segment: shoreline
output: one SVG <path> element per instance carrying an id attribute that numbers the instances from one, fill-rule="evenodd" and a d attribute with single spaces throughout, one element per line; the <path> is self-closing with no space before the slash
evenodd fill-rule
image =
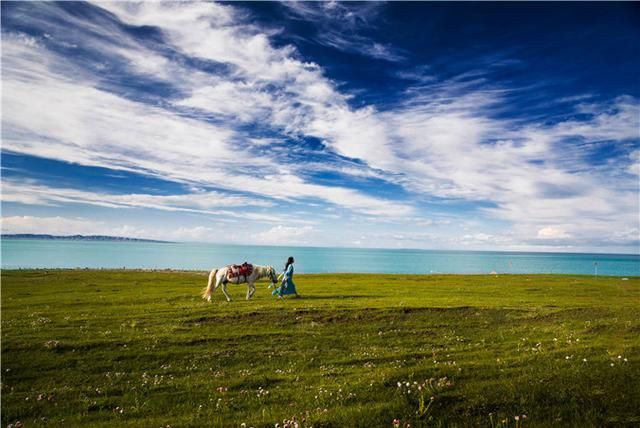
<path id="1" fill-rule="evenodd" d="M 31 238 L 15 238 L 0 234 L 0 243 L 7 241 L 18 241 L 69 242 L 142 244 L 147 243 L 182 245 L 190 245 L 239 248 L 245 247 L 256 248 L 267 248 L 286 249 L 290 248 L 306 250 L 347 250 L 380 251 L 437 253 L 467 253 L 517 255 L 562 255 L 566 256 L 573 255 L 583 256 L 587 255 L 600 256 L 631 256 L 640 257 L 640 252 L 597 252 L 581 250 L 571 251 L 548 251 L 540 250 L 486 249 L 441 249 L 408 247 L 404 248 L 369 247 L 347 246 L 289 245 L 247 244 L 222 243 L 212 242 L 165 241 L 137 238 L 127 238 L 109 237 L 115 239 L 74 239 L 63 237 L 57 237 L 53 239 Z"/>
<path id="2" fill-rule="evenodd" d="M 436 272 L 432 273 L 397 273 L 391 272 L 387 273 L 377 272 L 311 272 L 307 273 L 295 273 L 296 277 L 301 276 L 325 276 L 329 275 L 344 276 L 400 276 L 433 277 L 447 276 L 448 277 L 457 277 L 470 276 L 475 277 L 496 276 L 511 276 L 515 277 L 530 276 L 540 277 L 547 276 L 558 277 L 613 278 L 640 279 L 640 275 L 608 275 L 602 274 L 598 275 L 588 274 L 556 273 L 519 273 L 499 272 L 457 273 Z M 49 271 L 58 272 L 111 272 L 134 273 L 179 273 L 208 275 L 211 270 L 160 268 L 83 268 L 79 267 L 73 268 L 66 268 L 1 268 L 1 272 L 45 272 Z M 261 280 L 257 282 L 265 282 Z"/>

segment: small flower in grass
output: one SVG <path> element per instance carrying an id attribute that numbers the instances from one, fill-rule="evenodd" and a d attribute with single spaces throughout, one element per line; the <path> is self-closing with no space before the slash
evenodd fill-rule
<path id="1" fill-rule="evenodd" d="M 587 362 L 587 359 L 585 358 L 584 357 L 582 361 L 584 362 Z"/>
<path id="2" fill-rule="evenodd" d="M 241 423 L 240 427 L 242 428 L 246 428 L 246 423 L 242 422 L 244 423 Z"/>
<path id="3" fill-rule="evenodd" d="M 401 423 L 399 419 L 394 419 L 393 422 L 393 427 L 395 428 L 399 428 Z"/>
<path id="4" fill-rule="evenodd" d="M 619 354 L 617 358 L 620 359 L 623 357 L 620 355 Z"/>
<path id="5" fill-rule="evenodd" d="M 628 359 L 626 358 L 623 359 L 624 362 L 628 362 Z"/>
<path id="6" fill-rule="evenodd" d="M 514 415 L 514 419 L 517 421 L 521 420 L 520 419 L 520 416 L 516 415 L 515 417 Z"/>
<path id="7" fill-rule="evenodd" d="M 614 367 L 614 363 L 611 363 L 610 366 L 613 367 Z"/>

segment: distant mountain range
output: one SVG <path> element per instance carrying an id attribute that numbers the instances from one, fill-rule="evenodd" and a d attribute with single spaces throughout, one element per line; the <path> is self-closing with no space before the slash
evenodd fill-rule
<path id="1" fill-rule="evenodd" d="M 3 234 L 1 239 L 28 239 L 51 240 L 65 240 L 88 241 L 113 241 L 136 242 L 147 242 L 166 243 L 170 241 L 162 241 L 156 240 L 121 237 L 98 235 L 77 235 L 59 236 L 44 234 Z"/>

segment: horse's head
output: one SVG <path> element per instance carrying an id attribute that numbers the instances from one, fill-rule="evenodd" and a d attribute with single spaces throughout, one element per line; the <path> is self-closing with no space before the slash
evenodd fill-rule
<path id="1" fill-rule="evenodd" d="M 278 281 L 278 277 L 275 270 L 271 265 L 270 267 L 269 265 L 268 270 L 269 277 L 272 283 L 272 285 L 275 285 Z"/>

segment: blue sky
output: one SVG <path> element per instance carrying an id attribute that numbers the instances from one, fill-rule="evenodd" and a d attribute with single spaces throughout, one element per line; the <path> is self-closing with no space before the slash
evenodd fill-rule
<path id="1" fill-rule="evenodd" d="M 2 233 L 103 234 L 172 240 L 256 244 L 484 250 L 640 252 L 639 208 L 640 182 L 640 9 L 635 3 L 360 3 L 356 2 L 156 3 L 62 3 L 2 2 Z"/>

